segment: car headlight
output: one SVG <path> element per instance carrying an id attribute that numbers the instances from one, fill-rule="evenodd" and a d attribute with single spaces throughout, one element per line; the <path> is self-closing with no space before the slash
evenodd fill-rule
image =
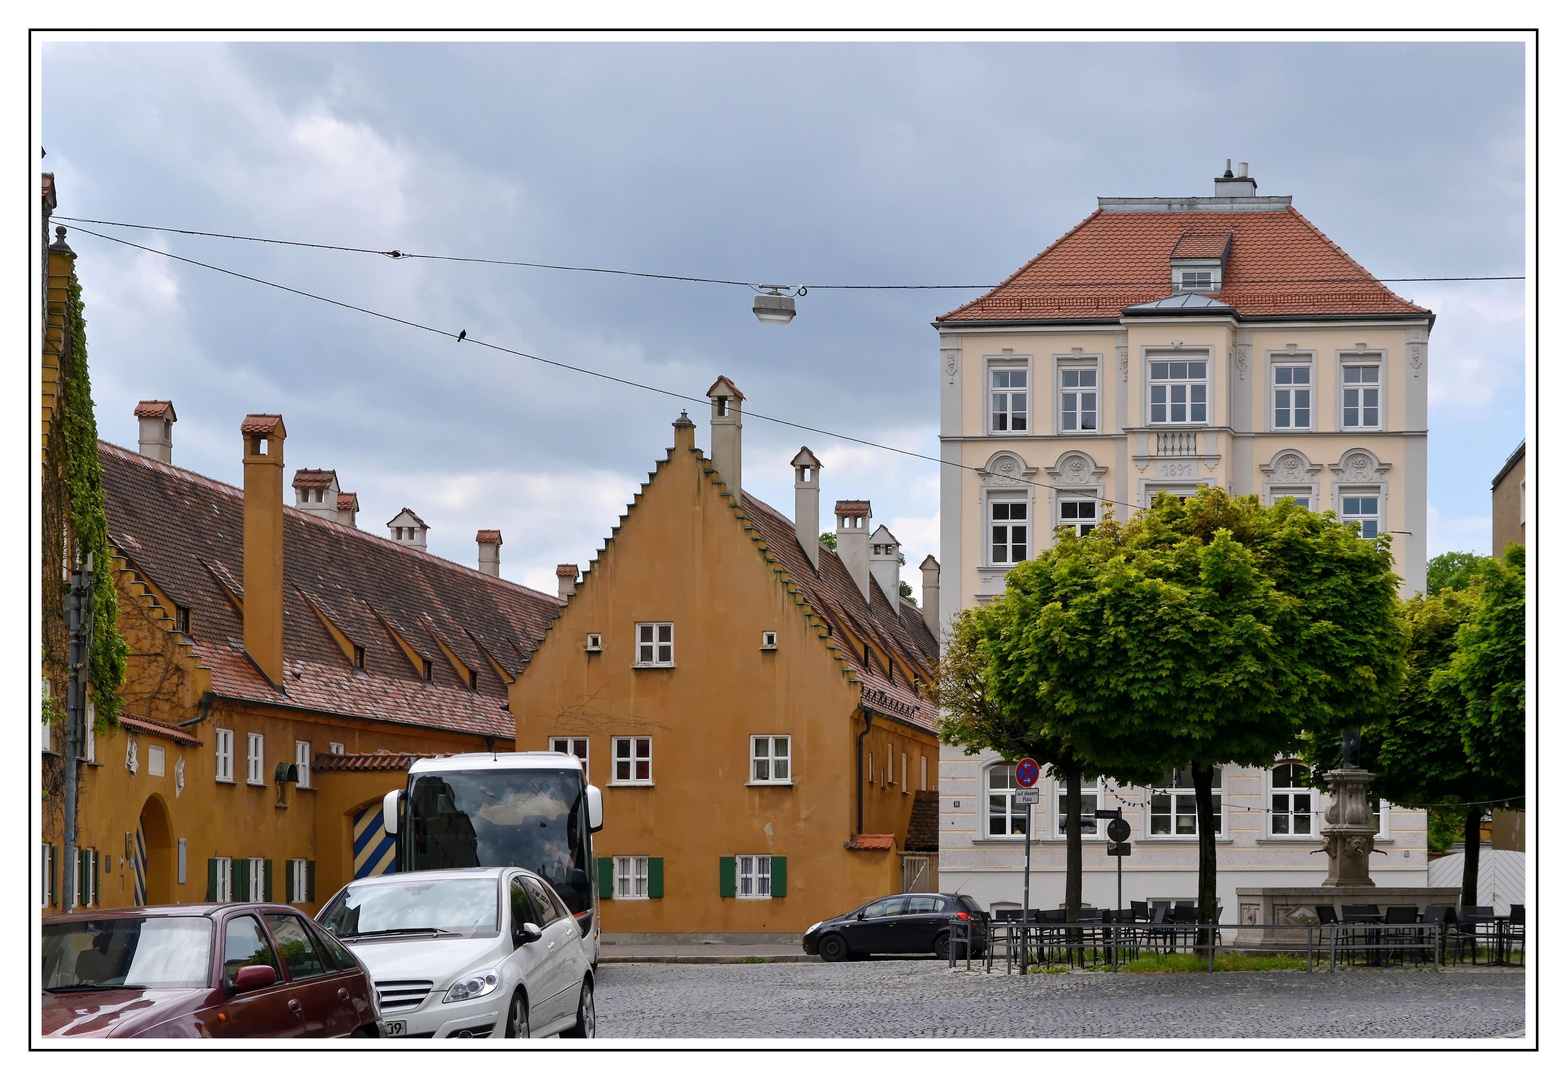
<path id="1" fill-rule="evenodd" d="M 443 1003 L 461 1002 L 485 996 L 496 990 L 500 983 L 497 972 L 493 969 L 470 973 L 456 980 L 443 999 Z"/>
<path id="2" fill-rule="evenodd" d="M 819 921 L 809 926 L 806 932 L 807 935 L 815 932 L 822 926 L 822 922 Z"/>

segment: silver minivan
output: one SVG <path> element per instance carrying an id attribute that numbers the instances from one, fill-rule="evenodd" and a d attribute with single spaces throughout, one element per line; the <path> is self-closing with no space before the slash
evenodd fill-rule
<path id="1" fill-rule="evenodd" d="M 317 919 L 359 958 L 374 981 L 382 1016 L 382 1033 L 388 1037 L 461 1038 L 594 1037 L 596 1024 L 593 974 L 576 919 L 547 882 L 525 869 L 490 867 L 411 872 L 358 879 L 343 887 L 322 909 Z"/>

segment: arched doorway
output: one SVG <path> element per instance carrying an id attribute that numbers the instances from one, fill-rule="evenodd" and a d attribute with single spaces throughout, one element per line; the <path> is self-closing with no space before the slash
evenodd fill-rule
<path id="1" fill-rule="evenodd" d="M 159 796 L 155 795 L 148 798 L 141 811 L 136 838 L 136 901 L 140 904 L 167 904 L 176 902 L 174 841 L 166 807 Z"/>

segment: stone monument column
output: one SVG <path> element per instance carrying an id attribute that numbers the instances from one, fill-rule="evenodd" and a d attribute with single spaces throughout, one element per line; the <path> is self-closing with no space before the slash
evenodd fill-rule
<path id="1" fill-rule="evenodd" d="M 1358 767 L 1347 767 L 1325 773 L 1332 800 L 1326 812 L 1326 822 L 1321 830 L 1324 846 L 1329 859 L 1329 874 L 1323 887 L 1373 887 L 1373 882 L 1369 874 L 1369 859 L 1378 825 L 1373 819 L 1367 793 L 1374 774 Z"/>

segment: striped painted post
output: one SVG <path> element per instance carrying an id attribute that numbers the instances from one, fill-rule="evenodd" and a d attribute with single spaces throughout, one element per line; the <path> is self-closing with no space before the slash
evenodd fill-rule
<path id="1" fill-rule="evenodd" d="M 382 805 L 378 802 L 363 809 L 355 816 L 353 830 L 354 872 L 354 879 L 397 872 L 395 838 L 384 831 L 382 821 Z"/>

